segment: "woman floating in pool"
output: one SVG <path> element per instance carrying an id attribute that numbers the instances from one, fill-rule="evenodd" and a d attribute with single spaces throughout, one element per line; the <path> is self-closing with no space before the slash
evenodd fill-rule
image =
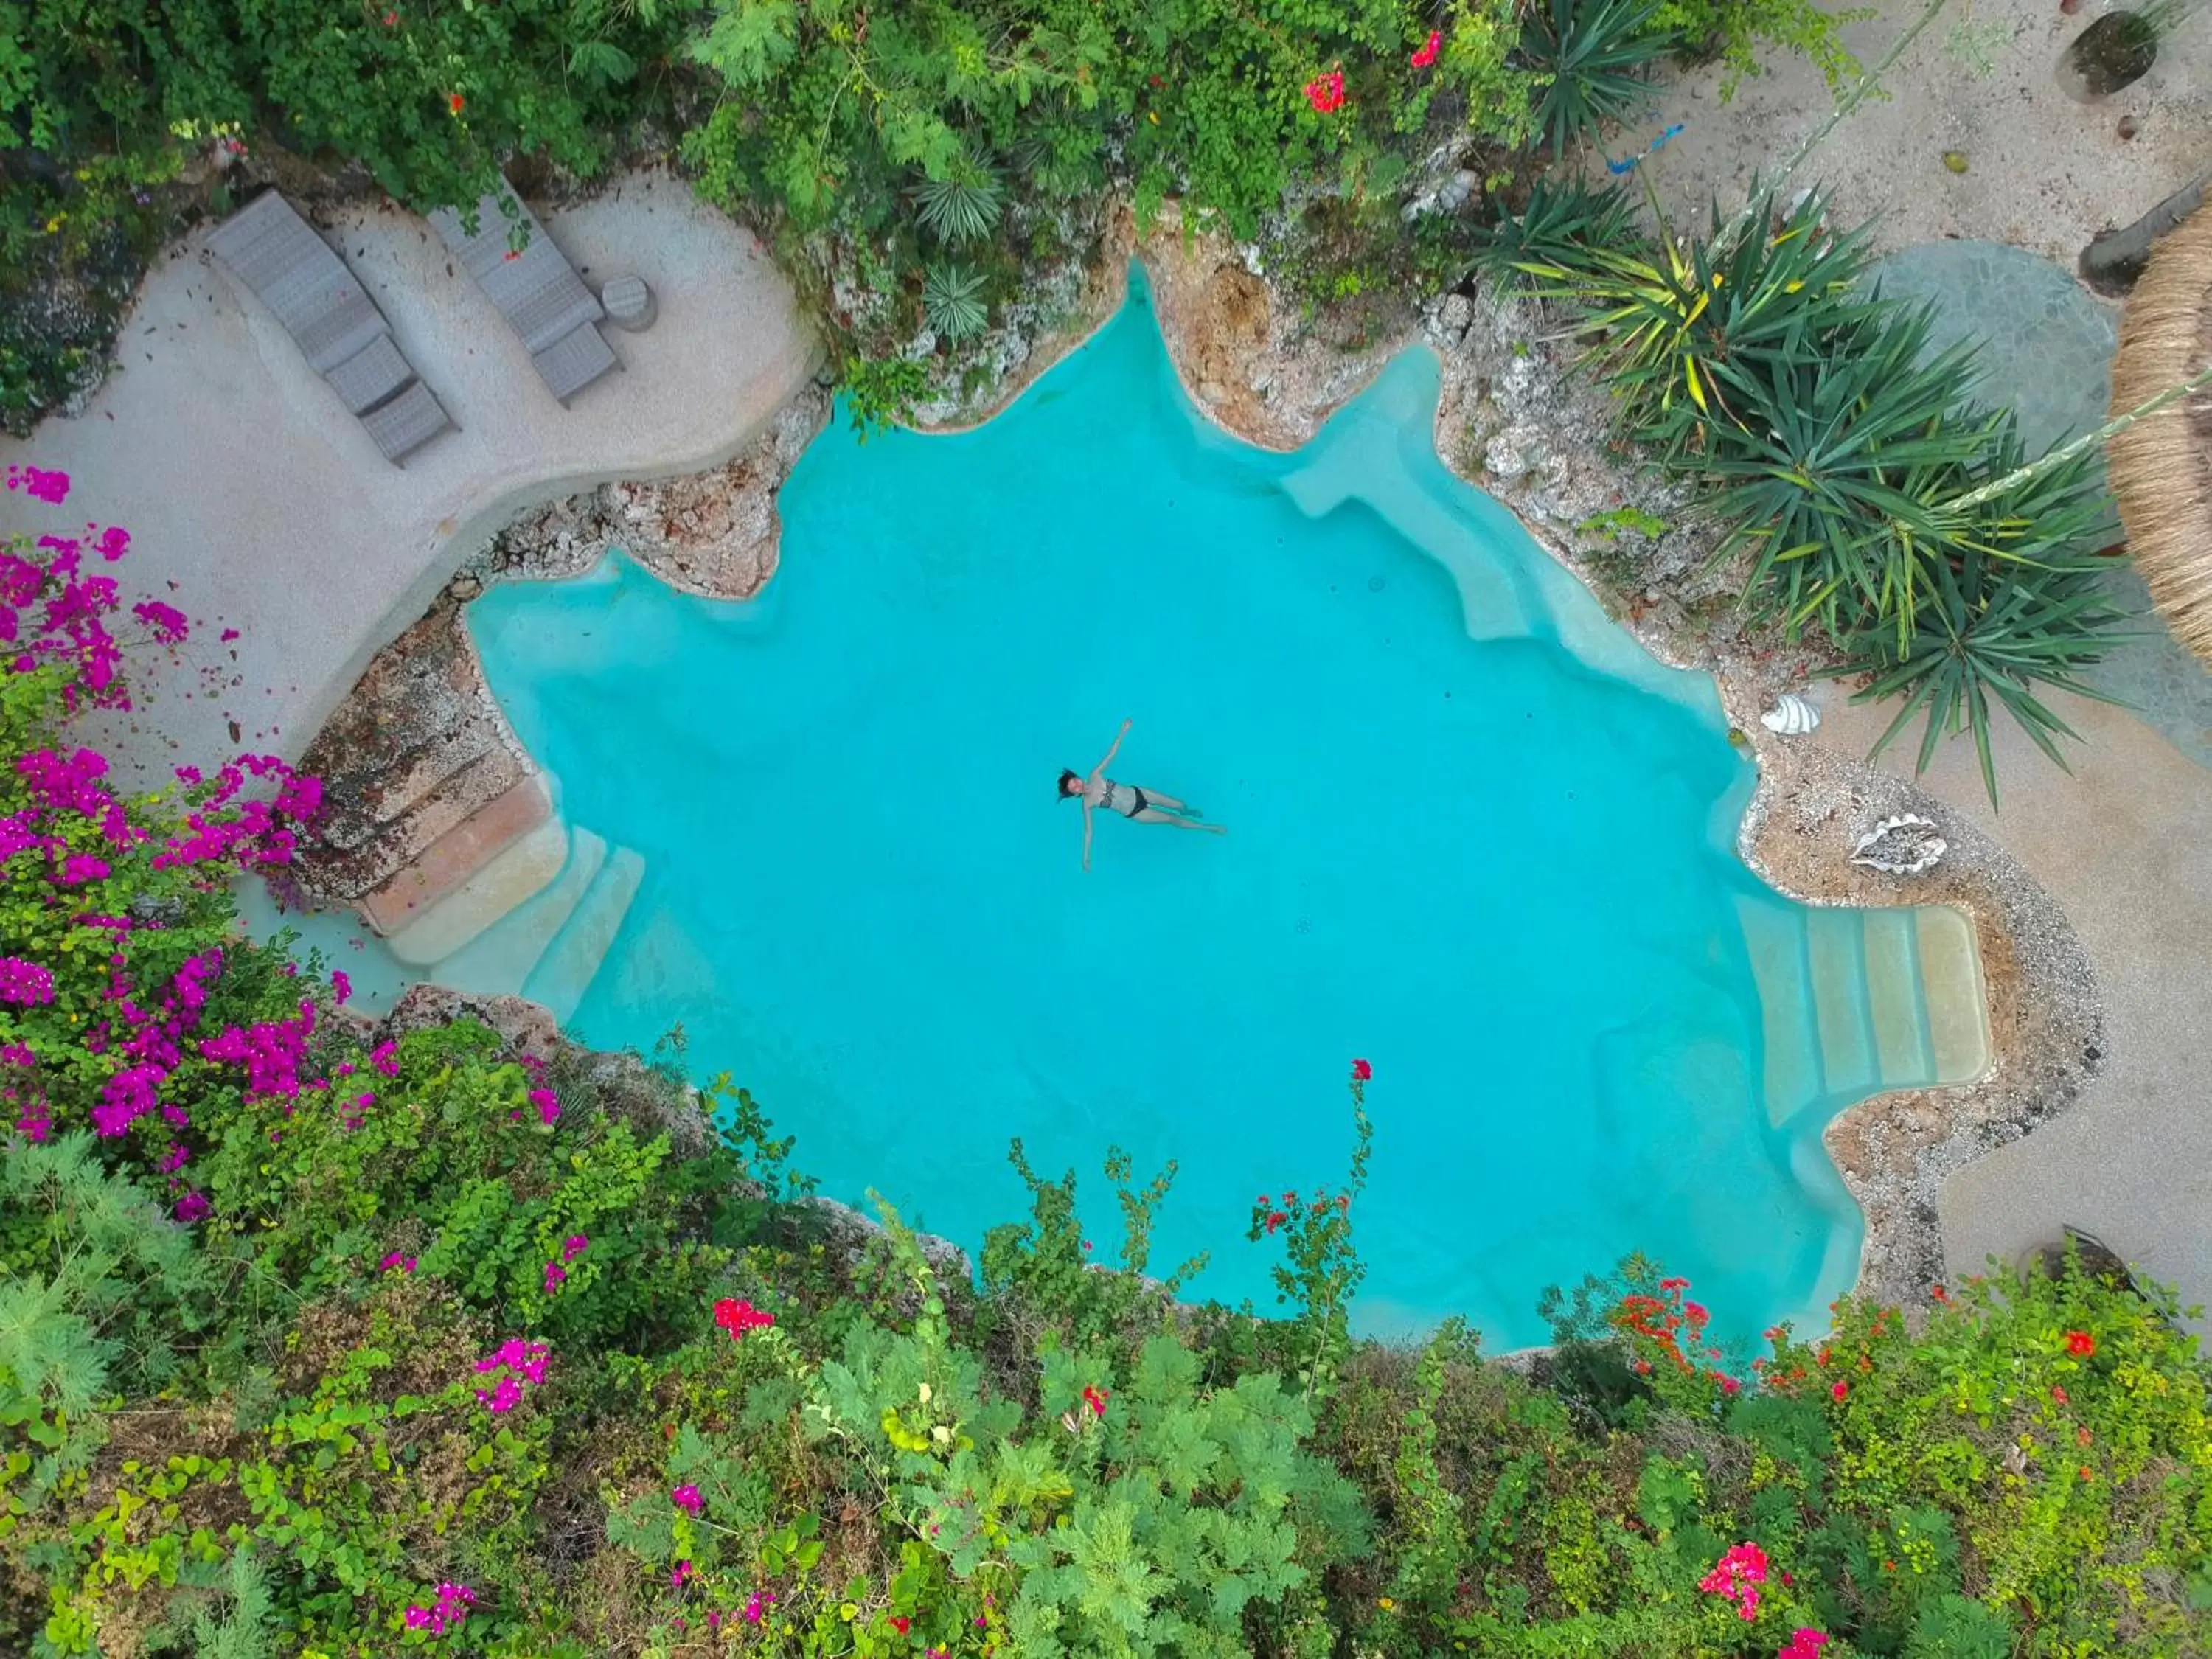
<path id="1" fill-rule="evenodd" d="M 1182 802 L 1161 793 L 1104 778 L 1104 769 L 1111 763 L 1132 724 L 1126 719 L 1110 748 L 1086 779 L 1072 770 L 1063 769 L 1058 781 L 1060 797 L 1079 799 L 1083 808 L 1084 829 L 1083 868 L 1089 870 L 1094 807 L 1122 815 L 1137 823 L 1162 824 L 1224 834 L 1223 826 L 1197 821 L 1202 815 Z"/>

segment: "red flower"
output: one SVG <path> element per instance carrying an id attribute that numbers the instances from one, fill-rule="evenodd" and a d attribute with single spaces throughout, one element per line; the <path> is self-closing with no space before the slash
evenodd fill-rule
<path id="1" fill-rule="evenodd" d="M 1082 1391 L 1082 1398 L 1095 1417 L 1103 1419 L 1109 1397 L 1109 1392 L 1092 1385 L 1086 1385 Z"/>
<path id="2" fill-rule="evenodd" d="M 1409 61 L 1412 67 L 1424 70 L 1435 63 L 1441 49 L 1441 31 L 1432 31 L 1425 44 L 1412 54 Z"/>
<path id="3" fill-rule="evenodd" d="M 1838 1379 L 1832 1386 L 1831 1391 L 1832 1397 L 1838 1401 L 1844 1400 L 1849 1393 L 1849 1384 Z"/>
<path id="4" fill-rule="evenodd" d="M 1341 70 L 1333 70 L 1307 83 L 1304 88 L 1304 94 L 1316 112 L 1322 114 L 1331 113 L 1340 108 L 1346 101 Z"/>
<path id="5" fill-rule="evenodd" d="M 520 252 L 510 248 L 502 254 L 502 262 L 507 262 L 515 261 L 520 258 Z"/>
<path id="6" fill-rule="evenodd" d="M 2068 1404 L 2069 1398 L 2065 1389 L 2061 1386 L 2054 1385 L 2050 1392 L 2054 1402 L 2063 1405 Z"/>
<path id="7" fill-rule="evenodd" d="M 2075 1330 L 2066 1333 L 2066 1342 L 2069 1353 L 2077 1357 L 2087 1357 L 2094 1353 L 2097 1346 L 2094 1338 L 2087 1332 Z"/>
<path id="8" fill-rule="evenodd" d="M 899 1635 L 905 1636 L 909 1632 L 911 1620 L 906 1617 L 891 1615 L 889 1621 Z"/>
<path id="9" fill-rule="evenodd" d="M 1710 1316 L 1707 1310 L 1694 1302 L 1685 1302 L 1683 1311 L 1693 1328 L 1701 1328 L 1709 1322 Z"/>
<path id="10" fill-rule="evenodd" d="M 2081 1466 L 2078 1470 L 2080 1479 L 2085 1482 L 2094 1480 L 2094 1477 L 2092 1470 L 2087 1466 Z"/>
<path id="11" fill-rule="evenodd" d="M 462 112 L 465 102 L 464 96 L 457 92 L 449 94 L 449 112 L 457 116 Z"/>
<path id="12" fill-rule="evenodd" d="M 1736 1377 L 1724 1374 L 1719 1374 L 1717 1379 L 1724 1395 L 1734 1396 L 1741 1391 L 1741 1382 Z"/>
<path id="13" fill-rule="evenodd" d="M 1940 1284 L 1932 1285 L 1930 1292 L 1932 1299 L 1938 1303 L 1948 1302 L 1948 1297 L 1945 1287 Z"/>
<path id="14" fill-rule="evenodd" d="M 388 28 L 396 27 L 398 21 L 398 15 L 396 10 L 389 10 L 385 14 L 382 21 L 385 27 Z"/>
<path id="15" fill-rule="evenodd" d="M 1352 1063 L 1352 1073 L 1354 1079 L 1363 1083 L 1370 1080 L 1372 1076 L 1372 1069 L 1369 1061 L 1363 1058 L 1355 1058 Z"/>
<path id="16" fill-rule="evenodd" d="M 1290 1218 L 1286 1212 L 1279 1210 L 1269 1212 L 1266 1218 L 1265 1230 L 1267 1234 L 1271 1235 L 1281 1226 L 1289 1221 Z"/>
<path id="17" fill-rule="evenodd" d="M 714 1316 L 716 1324 L 727 1332 L 733 1340 L 741 1340 L 748 1330 L 773 1327 L 776 1322 L 774 1314 L 753 1307 L 748 1300 L 723 1298 L 715 1304 Z"/>

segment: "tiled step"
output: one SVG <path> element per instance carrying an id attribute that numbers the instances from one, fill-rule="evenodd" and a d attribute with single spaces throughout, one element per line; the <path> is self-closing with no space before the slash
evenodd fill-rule
<path id="1" fill-rule="evenodd" d="M 403 780 L 377 806 L 386 816 L 373 824 L 339 814 L 320 829 L 302 855 L 302 867 L 317 889 L 334 897 L 358 900 L 388 883 L 414 852 L 428 847 L 528 778 L 529 767 L 502 746 L 468 756 L 464 762 L 412 794 L 400 793 L 410 780 Z"/>
<path id="2" fill-rule="evenodd" d="M 1981 1076 L 1990 1065 L 1990 1038 L 1986 986 L 1973 925 L 1964 913 L 1947 906 L 1929 906 L 1915 911 L 1917 946 L 1923 984 L 1934 1080 L 1940 1084 L 1962 1083 Z"/>
<path id="3" fill-rule="evenodd" d="M 558 1022 L 568 1024 L 584 1000 L 625 919 L 646 871 L 644 857 L 630 848 L 611 848 L 604 863 L 573 911 L 522 984 L 522 994 L 548 1008 Z"/>
<path id="4" fill-rule="evenodd" d="M 517 994 L 598 877 L 609 852 L 605 840 L 583 826 L 570 826 L 568 860 L 550 885 L 485 928 L 474 940 L 434 965 L 429 975 L 437 983 L 456 989 L 489 994 Z"/>

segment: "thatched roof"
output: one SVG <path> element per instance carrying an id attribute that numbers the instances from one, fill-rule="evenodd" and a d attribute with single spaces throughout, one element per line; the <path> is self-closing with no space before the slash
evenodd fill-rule
<path id="1" fill-rule="evenodd" d="M 2212 665 L 2212 391 L 2201 391 L 2116 434 L 2108 445 L 2109 474 L 2132 551 L 2157 606 L 2179 641 Z M 2115 416 L 2185 381 L 2212 363 L 2212 203 L 2209 203 L 2159 242 L 2126 307 L 2112 377 L 2112 410 Z"/>

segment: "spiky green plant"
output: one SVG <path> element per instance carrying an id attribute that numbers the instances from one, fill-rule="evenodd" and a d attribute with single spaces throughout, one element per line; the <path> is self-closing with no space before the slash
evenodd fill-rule
<path id="1" fill-rule="evenodd" d="M 1589 262 L 1593 249 L 1637 246 L 1645 240 L 1634 224 L 1632 207 L 1626 193 L 1615 184 L 1592 185 L 1579 178 L 1547 175 L 1535 180 L 1524 209 L 1479 232 L 1474 268 L 1496 278 L 1528 283 L 1531 268 L 1571 269 Z"/>
<path id="2" fill-rule="evenodd" d="M 1993 706 L 2003 708 L 2052 762 L 2066 765 L 2056 738 L 2077 735 L 2034 694 L 2046 685 L 2109 703 L 2118 701 L 2081 679 L 2081 672 L 2126 635 L 2116 626 L 2124 620 L 2100 582 L 2105 562 L 2092 552 L 2106 503 L 2094 452 L 2085 451 L 1960 513 L 1950 510 L 1956 489 L 1930 494 L 1917 505 L 1935 536 L 1913 550 L 1925 573 L 1924 592 L 1907 621 L 1881 611 L 1869 614 L 1846 641 L 1858 653 L 1843 672 L 1872 676 L 1858 701 L 1903 697 L 1903 705 L 1875 747 L 1878 754 L 1919 714 L 1926 717 L 1916 768 L 1924 769 L 1944 736 L 1971 728 L 1984 784 L 1994 805 L 1999 795 L 1990 733 Z M 2009 411 L 1993 420 L 1981 459 L 1964 483 L 2001 477 L 2020 467 L 2023 452 Z"/>
<path id="3" fill-rule="evenodd" d="M 1535 69 L 1550 78 L 1536 98 L 1535 129 L 1556 161 L 1576 143 L 1598 139 L 1603 122 L 1625 118 L 1646 106 L 1650 91 L 1642 72 L 1669 49 L 1669 36 L 1651 27 L 1657 0 L 1551 0 L 1535 9 L 1522 37 L 1522 50 Z"/>
<path id="4" fill-rule="evenodd" d="M 1551 249 L 1551 257 L 1516 262 L 1540 296 L 1565 301 L 1579 313 L 1575 331 L 1593 341 L 1582 361 L 1603 371 L 1611 389 L 1624 400 L 1623 422 L 1634 436 L 1657 445 L 1678 464 L 1711 452 L 1714 424 L 1731 422 L 1723 381 L 1765 364 L 1814 361 L 1839 332 L 1863 327 L 1879 313 L 1880 304 L 1858 284 L 1869 257 L 1864 228 L 1831 237 L 1820 227 L 1824 204 L 1814 195 L 1802 201 L 1772 234 L 1722 247 L 1671 236 L 1571 242 Z"/>
<path id="5" fill-rule="evenodd" d="M 957 343 L 981 332 L 988 324 L 988 308 L 984 295 L 986 278 L 982 273 L 955 262 L 943 262 L 931 264 L 925 271 L 922 297 L 925 316 L 931 328 L 940 336 Z"/>
<path id="6" fill-rule="evenodd" d="M 1972 344 L 1929 352 L 1930 313 L 1895 307 L 1875 319 L 1826 336 L 1815 349 L 1738 354 L 1715 371 L 1712 401 L 1725 405 L 1729 419 L 1705 423 L 1704 453 L 1685 459 L 1713 487 L 1711 499 L 1729 527 L 1720 556 L 1749 546 L 1757 553 L 1745 594 L 1754 612 L 1779 617 L 1792 635 L 1814 620 L 1840 638 L 1868 614 L 1894 619 L 1900 633 L 1910 630 L 1928 580 L 1929 552 L 1945 539 L 1926 504 L 1958 484 L 1992 443 L 1993 421 L 1965 409 L 1960 398 L 1973 376 Z"/>
<path id="7" fill-rule="evenodd" d="M 941 177 L 926 177 L 914 191 L 920 222 L 942 242 L 955 246 L 983 240 L 997 225 L 1003 209 L 1003 191 L 999 175 L 981 155 L 971 150 L 961 153 Z"/>

